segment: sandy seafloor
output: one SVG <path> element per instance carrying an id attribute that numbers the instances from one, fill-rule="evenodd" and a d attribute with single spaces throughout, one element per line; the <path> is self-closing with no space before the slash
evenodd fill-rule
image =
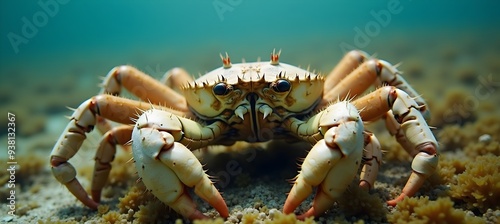
<path id="1" fill-rule="evenodd" d="M 249 62 L 260 56 L 265 61 L 273 48 L 282 49 L 282 62 L 313 68 L 326 75 L 342 56 L 341 43 L 354 45 L 355 37 L 354 27 L 362 27 L 375 19 L 367 15 L 372 8 L 362 9 L 362 18 L 350 23 L 342 33 L 313 31 L 328 28 L 319 24 L 310 29 L 311 35 L 289 31 L 294 26 L 283 26 L 283 35 L 298 35 L 277 40 L 279 32 L 263 33 L 240 41 L 234 36 L 203 38 L 187 37 L 183 43 L 182 35 L 189 31 L 179 29 L 179 44 L 145 40 L 130 46 L 126 39 L 117 38 L 116 43 L 109 37 L 103 38 L 103 46 L 88 44 L 67 51 L 65 45 L 38 55 L 34 45 L 43 45 L 55 28 L 49 24 L 39 30 L 40 40 L 33 38 L 29 44 L 20 45 L 20 53 L 10 56 L 4 52 L 0 87 L 0 127 L 1 168 L 0 173 L 0 223 L 63 223 L 148 222 L 171 223 L 183 220 L 142 189 L 132 164 L 126 162 L 132 157 L 128 151 L 120 150 L 103 197 L 104 207 L 98 212 L 86 208 L 53 178 L 48 162 L 51 149 L 64 128 L 71 113 L 65 106 L 75 107 L 98 92 L 99 76 L 104 76 L 114 65 L 131 64 L 157 78 L 173 66 L 182 66 L 192 74 L 202 73 L 220 66 L 219 53 L 227 51 L 235 62 L 244 57 Z M 436 173 L 417 194 L 414 201 L 397 208 L 387 207 L 383 202 L 398 195 L 410 172 L 410 159 L 387 132 L 382 123 L 368 126 L 379 138 L 385 151 L 384 162 L 373 190 L 368 194 L 358 191 L 355 180 L 345 195 L 325 214 L 314 221 L 321 223 L 344 222 L 386 223 L 391 222 L 439 223 L 456 221 L 484 223 L 500 223 L 500 176 L 500 93 L 500 33 L 493 26 L 489 29 L 469 21 L 463 25 L 423 23 L 404 25 L 397 17 L 409 16 L 405 12 L 393 16 L 394 21 L 369 38 L 367 45 L 360 48 L 394 64 L 402 62 L 399 68 L 408 82 L 427 100 L 432 116 L 430 123 L 440 144 L 440 165 Z M 226 200 L 231 214 L 226 223 L 258 223 L 271 220 L 286 224 L 291 221 L 279 215 L 291 185 L 288 181 L 297 174 L 299 159 L 304 157 L 309 149 L 307 144 L 286 145 L 280 142 L 253 146 L 239 144 L 229 149 L 212 148 L 198 153 L 209 174 L 219 176 L 216 185 Z M 13 161 L 17 162 L 15 177 L 16 216 L 8 216 L 9 178 L 7 159 L 7 111 L 16 115 L 16 153 Z M 89 191 L 93 160 L 93 154 L 100 138 L 98 132 L 92 132 L 79 153 L 70 161 L 77 167 L 79 180 Z M 197 198 L 201 212 L 217 219 L 216 211 Z M 234 8 L 234 13 L 246 14 L 248 1 Z M 240 172 L 228 174 L 228 163 L 237 164 Z M 296 210 L 301 213 L 309 208 L 312 196 Z M 35 10 L 15 16 L 18 26 L 22 15 L 31 15 Z M 462 183 L 463 178 L 472 180 L 481 179 L 480 183 Z M 386 6 L 374 5 L 373 10 L 379 10 Z M 411 8 L 411 2 L 404 2 L 406 9 Z M 233 28 L 234 32 L 252 33 Z M 248 160 L 248 155 L 254 153 L 256 157 Z M 235 14 L 228 13 L 226 18 L 231 19 Z M 51 22 L 58 24 L 56 15 Z M 82 29 L 93 29 L 80 24 Z M 480 166 L 481 172 L 472 168 Z"/>

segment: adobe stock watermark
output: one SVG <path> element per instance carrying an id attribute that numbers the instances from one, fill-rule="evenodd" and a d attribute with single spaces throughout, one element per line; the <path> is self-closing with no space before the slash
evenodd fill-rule
<path id="1" fill-rule="evenodd" d="M 19 46 L 22 44 L 28 44 L 30 40 L 35 37 L 38 33 L 40 28 L 45 27 L 48 23 L 50 18 L 55 17 L 58 13 L 61 5 L 67 4 L 70 0 L 39 0 L 37 5 L 41 8 L 31 16 L 31 18 L 24 16 L 21 18 L 22 24 L 20 32 L 8 32 L 7 37 L 16 55 L 19 51 Z"/>
<path id="2" fill-rule="evenodd" d="M 239 5 L 244 1 L 242 0 L 213 0 L 212 3 L 214 9 L 220 20 L 220 21 L 224 21 L 224 15 L 225 13 L 234 11 L 235 7 Z"/>
<path id="3" fill-rule="evenodd" d="M 473 112 L 479 108 L 480 102 L 486 100 L 492 96 L 496 89 L 500 88 L 500 81 L 497 80 L 496 83 L 493 79 L 493 75 L 489 74 L 487 77 L 481 76 L 481 75 L 477 77 L 478 83 L 474 89 L 472 94 L 469 95 L 463 99 L 462 104 L 456 104 L 447 110 L 443 115 L 443 121 L 446 123 L 456 123 L 460 124 L 464 123 L 464 120 L 473 116 Z"/>
<path id="4" fill-rule="evenodd" d="M 12 217 L 15 216 L 16 208 L 16 173 L 17 169 L 16 152 L 16 114 L 9 112 L 7 114 L 7 150 L 8 158 L 6 163 L 7 167 L 6 171 L 8 176 L 6 184 L 8 191 L 8 197 L 6 198 L 7 214 Z"/>
<path id="5" fill-rule="evenodd" d="M 361 28 L 357 26 L 353 28 L 355 33 L 352 44 L 345 42 L 340 43 L 339 46 L 344 55 L 351 50 L 362 49 L 368 46 L 372 40 L 374 38 L 379 35 L 383 28 L 387 27 L 391 23 L 393 16 L 400 13 L 405 9 L 401 5 L 399 0 L 388 0 L 386 9 L 382 9 L 377 11 L 373 10 L 369 11 L 373 19 L 369 21 Z"/>

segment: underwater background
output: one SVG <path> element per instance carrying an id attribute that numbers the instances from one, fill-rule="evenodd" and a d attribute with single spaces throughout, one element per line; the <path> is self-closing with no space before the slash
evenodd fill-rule
<path id="1" fill-rule="evenodd" d="M 67 123 L 64 117 L 71 114 L 67 107 L 76 108 L 81 103 L 99 92 L 100 79 L 116 65 L 130 64 L 158 79 L 172 67 L 182 67 L 195 76 L 222 66 L 219 54 L 227 52 L 235 64 L 242 61 L 268 60 L 273 49 L 282 51 L 280 61 L 313 69 L 327 75 L 345 53 L 353 49 L 360 49 L 399 66 L 405 79 L 428 101 L 432 117 L 430 124 L 440 144 L 441 156 L 437 173 L 415 197 L 404 201 L 396 208 L 389 208 L 382 203 L 400 192 L 410 172 L 411 160 L 382 127 L 373 127 L 386 152 L 378 184 L 370 195 L 354 190 L 347 196 L 316 222 L 355 222 L 363 220 L 367 223 L 458 220 L 481 223 L 499 223 L 500 210 L 500 93 L 500 1 L 421 1 L 401 0 L 346 2 L 321 0 L 317 1 L 212 0 L 208 1 L 129 1 L 24 0 L 0 2 L 0 157 L 1 161 L 0 180 L 0 222 L 36 222 L 48 223 L 59 220 L 71 222 L 148 222 L 158 220 L 167 223 L 180 218 L 152 198 L 141 196 L 134 170 L 117 163 L 105 200 L 109 206 L 97 212 L 87 209 L 53 178 L 48 164 L 50 151 Z M 223 192 L 231 212 L 230 223 L 272 220 L 287 223 L 287 217 L 278 215 L 290 186 L 286 180 L 293 178 L 296 173 L 297 157 L 304 157 L 307 149 L 300 153 L 269 149 L 268 145 L 259 147 L 260 160 L 247 164 L 240 160 L 244 173 L 230 180 Z M 16 217 L 9 216 L 10 190 L 8 183 L 12 178 L 8 171 L 8 113 L 15 114 L 16 172 Z M 81 163 L 78 172 L 85 187 L 89 186 L 93 168 L 93 152 L 101 137 L 91 134 L 81 153 L 74 157 L 75 164 Z M 222 152 L 203 159 L 204 163 L 223 164 L 240 156 Z M 290 169 L 274 166 L 271 157 L 282 161 L 285 155 L 292 165 Z M 266 173 L 266 169 L 286 169 L 275 176 L 256 174 Z M 203 212 L 216 216 L 213 209 L 206 205 L 200 205 Z M 125 153 L 116 160 L 126 162 L 131 156 Z M 216 174 L 221 167 L 210 168 Z M 304 203 L 300 209 L 307 210 L 308 204 Z M 444 218 L 432 212 L 445 214 Z"/>

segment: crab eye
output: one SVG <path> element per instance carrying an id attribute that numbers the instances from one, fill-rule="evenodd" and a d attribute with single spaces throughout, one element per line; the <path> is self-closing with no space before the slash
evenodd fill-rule
<path id="1" fill-rule="evenodd" d="M 226 95 L 233 89 L 230 86 L 225 83 L 218 83 L 213 87 L 213 91 L 215 95 Z"/>
<path id="2" fill-rule="evenodd" d="M 272 87 L 274 91 L 279 92 L 285 92 L 290 90 L 291 86 L 290 82 L 288 80 L 280 79 L 273 83 L 272 82 Z"/>

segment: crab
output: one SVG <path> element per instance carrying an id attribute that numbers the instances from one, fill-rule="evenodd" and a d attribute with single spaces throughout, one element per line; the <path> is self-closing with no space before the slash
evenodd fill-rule
<path id="1" fill-rule="evenodd" d="M 388 130 L 413 158 L 410 176 L 400 195 L 386 203 L 393 206 L 407 196 L 413 196 L 436 168 L 438 160 L 438 145 L 426 121 L 430 115 L 426 103 L 402 77 L 396 67 L 385 61 L 377 59 L 357 49 L 346 54 L 330 73 L 325 77 L 295 66 L 279 62 L 280 52 L 272 51 L 270 61 L 232 64 L 227 54 L 221 57 L 223 66 L 212 71 L 195 80 L 182 68 L 171 69 L 162 81 L 158 81 L 131 66 L 119 66 L 112 69 L 104 79 L 101 93 L 83 102 L 74 112 L 69 123 L 54 147 L 50 157 L 51 168 L 55 178 L 86 206 L 97 210 L 102 190 L 108 177 L 116 150 L 116 145 L 132 144 L 133 158 L 138 174 L 146 187 L 159 199 L 184 217 L 191 219 L 208 218 L 196 206 L 186 188 L 194 188 L 194 193 L 207 202 L 223 217 L 229 217 L 228 207 L 192 150 L 213 145 L 230 145 L 238 141 L 263 142 L 278 139 L 307 141 L 312 145 L 301 166 L 283 207 L 284 214 L 294 213 L 297 207 L 317 188 L 310 210 L 298 215 L 300 219 L 312 216 L 319 216 L 329 209 L 359 173 L 359 187 L 369 190 L 373 188 L 382 158 L 381 146 L 375 135 L 364 128 L 364 123 L 384 119 Z M 104 134 L 97 150 L 90 197 L 76 177 L 76 169 L 67 161 L 77 153 L 87 135 L 95 126 Z M 123 87 L 141 100 L 127 99 L 119 96 Z M 128 125 L 110 126 L 108 120 Z M 372 85 L 376 87 L 374 91 L 364 94 Z"/>

